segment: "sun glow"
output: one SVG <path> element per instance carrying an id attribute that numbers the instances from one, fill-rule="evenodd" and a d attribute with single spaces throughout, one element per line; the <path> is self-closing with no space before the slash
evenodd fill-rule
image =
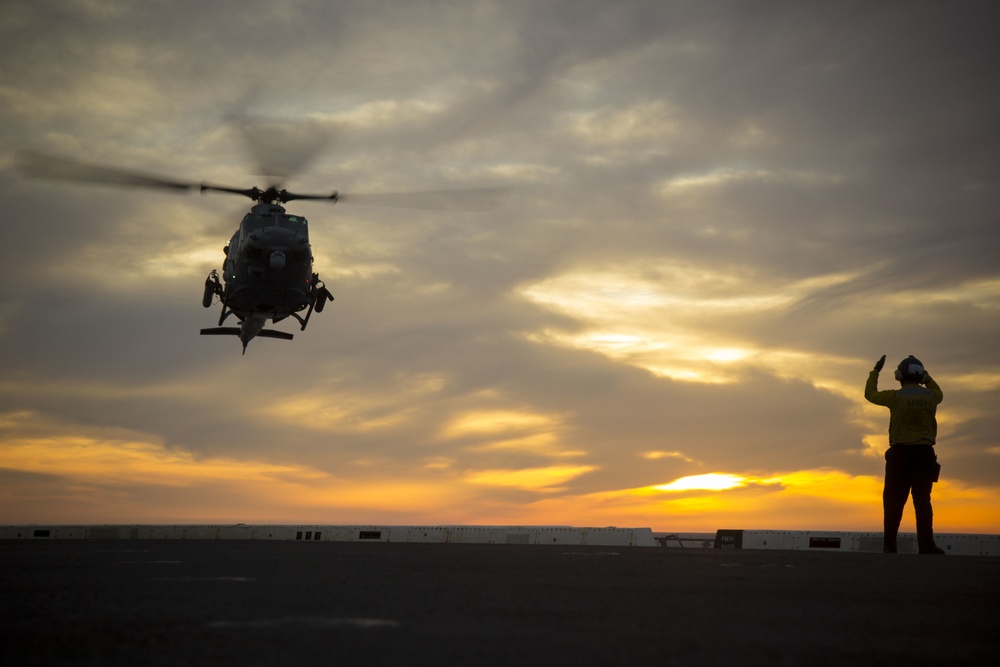
<path id="1" fill-rule="evenodd" d="M 696 490 L 719 491 L 737 488 L 746 484 L 747 478 L 735 474 L 715 473 L 710 473 L 679 478 L 671 483 L 650 487 L 659 491 L 689 491 Z"/>

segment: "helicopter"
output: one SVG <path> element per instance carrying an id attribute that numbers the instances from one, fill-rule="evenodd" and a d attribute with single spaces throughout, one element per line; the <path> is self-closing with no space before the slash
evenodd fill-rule
<path id="1" fill-rule="evenodd" d="M 178 180 L 132 170 L 95 164 L 39 151 L 21 150 L 15 154 L 15 166 L 24 176 L 76 182 L 185 191 L 199 189 L 201 193 L 218 192 L 246 196 L 254 202 L 225 247 L 222 273 L 214 268 L 205 280 L 202 305 L 209 309 L 217 298 L 222 307 L 217 326 L 200 329 L 200 335 L 231 335 L 240 338 L 245 356 L 248 343 L 255 337 L 292 340 L 294 334 L 264 327 L 268 322 L 277 323 L 291 317 L 305 330 L 313 313 L 320 313 L 334 297 L 314 270 L 307 218 L 287 212 L 284 206 L 288 202 L 302 200 L 444 210 L 486 210 L 495 206 L 506 189 L 496 188 L 346 195 L 334 191 L 328 194 L 296 194 L 271 183 L 264 190 L 258 187 L 240 188 Z M 239 326 L 222 326 L 231 315 L 236 318 Z"/>

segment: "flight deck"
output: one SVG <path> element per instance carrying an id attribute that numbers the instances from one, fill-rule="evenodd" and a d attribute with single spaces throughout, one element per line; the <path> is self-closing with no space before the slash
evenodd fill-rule
<path id="1" fill-rule="evenodd" d="M 290 536 L 279 539 L 120 539 L 28 537 L 0 540 L 4 595 L 0 599 L 0 660 L 3 664 L 152 665 L 245 664 L 431 665 L 672 664 L 746 665 L 991 664 L 1000 649 L 996 628 L 1000 626 L 1000 559 L 987 556 L 928 556 L 838 551 L 653 547 L 624 544 L 407 542 L 378 539 L 331 540 L 321 531 L 320 539 Z"/>

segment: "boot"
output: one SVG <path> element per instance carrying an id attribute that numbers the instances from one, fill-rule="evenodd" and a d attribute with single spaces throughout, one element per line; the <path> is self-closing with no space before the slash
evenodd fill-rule
<path id="1" fill-rule="evenodd" d="M 897 553 L 897 531 L 889 528 L 886 528 L 884 532 L 883 553 L 890 553 L 894 554 Z"/>

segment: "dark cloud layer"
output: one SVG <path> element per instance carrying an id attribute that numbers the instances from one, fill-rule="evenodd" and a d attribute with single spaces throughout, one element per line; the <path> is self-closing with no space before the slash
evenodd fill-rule
<path id="1" fill-rule="evenodd" d="M 300 466 L 342 480 L 426 482 L 527 508 L 539 499 L 634 489 L 713 472 L 760 476 L 824 468 L 877 477 L 886 415 L 863 404 L 860 391 L 874 359 L 918 354 L 945 387 L 941 441 L 955 482 L 971 488 L 994 488 L 1000 454 L 994 405 L 1000 384 L 998 238 L 998 50 L 986 3 L 593 2 L 434 2 L 120 3 L 11 2 L 0 9 L 0 140 L 4 221 L 0 227 L 1 425 L 11 452 L 47 422 L 54 440 L 76 429 L 96 440 L 139 441 L 196 458 Z M 186 179 L 248 186 L 265 181 L 238 128 L 242 114 L 303 119 L 294 134 L 257 134 L 257 154 L 296 189 L 353 193 L 505 186 L 512 192 L 501 208 L 484 213 L 437 212 L 301 202 L 289 208 L 310 218 L 317 266 L 337 300 L 292 342 L 255 340 L 242 358 L 235 340 L 197 337 L 219 314 L 200 308 L 201 285 L 247 205 L 235 199 L 27 181 L 15 175 L 10 156 L 24 146 Z M 25 466 L 8 473 L 20 495 L 56 496 L 59 476 Z M 162 488 L 128 490 L 132 502 L 171 503 Z M 555 481 L 541 491 L 525 474 L 547 468 Z M 357 518 L 386 516 L 386 510 L 354 507 Z M 287 156 L 312 159 L 304 170 L 293 170 Z M 422 521 L 458 520 L 429 509 Z"/>

